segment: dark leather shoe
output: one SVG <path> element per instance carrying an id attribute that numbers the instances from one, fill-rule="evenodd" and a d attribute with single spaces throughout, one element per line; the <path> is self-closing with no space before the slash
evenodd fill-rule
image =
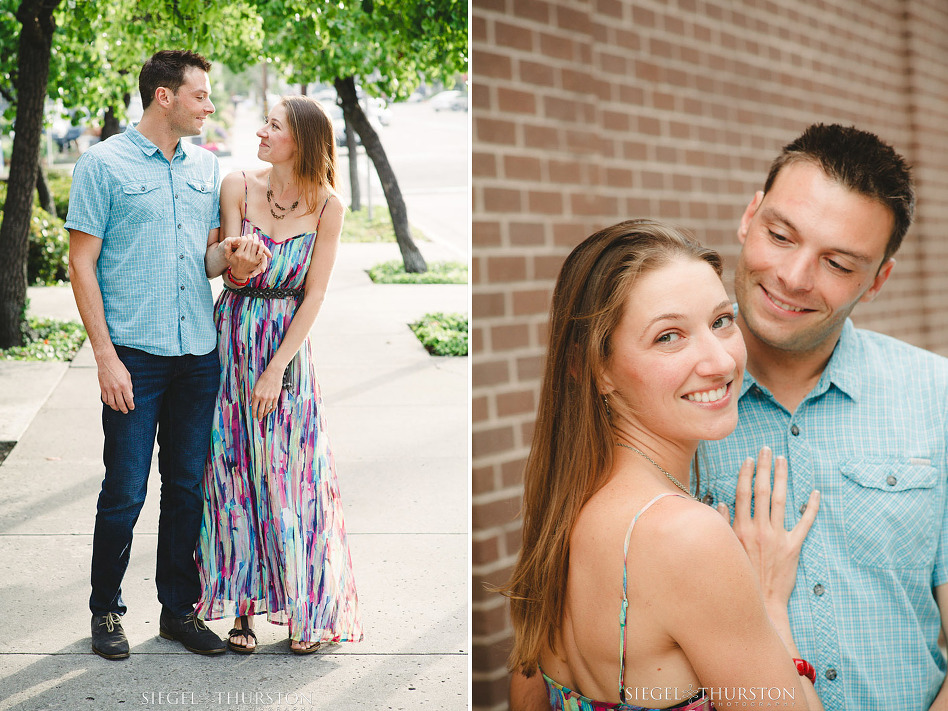
<path id="1" fill-rule="evenodd" d="M 91 623 L 92 635 L 92 651 L 101 657 L 112 660 L 128 658 L 130 655 L 128 642 L 121 624 L 121 616 L 117 613 L 111 612 L 104 615 L 93 615 Z"/>
<path id="2" fill-rule="evenodd" d="M 226 649 L 226 644 L 198 618 L 193 613 L 181 618 L 171 616 L 167 611 L 163 609 L 160 616 L 159 631 L 160 636 L 166 639 L 180 641 L 186 649 L 197 654 L 212 655 L 223 653 Z"/>

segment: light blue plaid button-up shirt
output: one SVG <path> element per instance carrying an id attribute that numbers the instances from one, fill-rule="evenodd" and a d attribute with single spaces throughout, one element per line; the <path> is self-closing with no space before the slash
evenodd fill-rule
<path id="1" fill-rule="evenodd" d="M 104 240 L 97 265 L 97 277 L 104 304 L 105 316 L 112 342 L 162 356 L 204 355 L 216 347 L 216 331 L 213 321 L 213 300 L 204 264 L 208 233 L 219 225 L 219 167 L 216 157 L 205 149 L 180 140 L 171 162 L 132 125 L 125 132 L 93 146 L 80 157 L 74 170 L 66 228 L 79 230 Z"/>
<path id="2" fill-rule="evenodd" d="M 786 526 L 795 525 L 813 488 L 821 491 L 820 510 L 802 549 L 796 584 L 789 605 L 791 627 L 800 652 L 817 670 L 817 691 L 827 711 L 927 711 L 945 676 L 946 664 L 937 644 L 941 620 L 932 589 L 948 582 L 948 509 L 946 503 L 948 404 L 948 360 L 881 334 L 857 329 L 847 320 L 835 350 L 818 384 L 791 414 L 746 372 L 739 401 L 738 429 L 723 441 L 702 443 L 699 449 L 700 497 L 710 492 L 714 503 L 726 502 L 733 513 L 738 470 L 746 457 L 755 458 L 764 444 L 789 461 Z"/>

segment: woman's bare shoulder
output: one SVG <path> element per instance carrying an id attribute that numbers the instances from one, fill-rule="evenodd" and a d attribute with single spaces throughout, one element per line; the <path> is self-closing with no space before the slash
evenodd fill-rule
<path id="1" fill-rule="evenodd" d="M 634 536 L 640 544 L 638 548 L 656 553 L 662 551 L 656 558 L 664 557 L 667 562 L 673 560 L 688 564 L 708 564 L 733 562 L 734 555 L 747 558 L 728 521 L 714 509 L 696 500 L 682 497 L 668 497 L 656 505 L 661 508 L 651 516 L 647 514 L 640 519 L 641 526 L 636 528 Z"/>
<path id="2" fill-rule="evenodd" d="M 717 511 L 693 499 L 672 495 L 654 501 L 647 511 L 641 511 L 653 497 L 638 495 L 621 496 L 622 490 L 604 490 L 591 498 L 578 517 L 571 538 L 571 549 L 573 553 L 613 567 L 617 556 L 624 559 L 624 541 L 633 521 L 641 513 L 630 537 L 630 553 L 641 567 L 656 571 L 670 565 L 690 566 L 703 563 L 730 564 L 744 554 L 728 523 Z"/>
<path id="3" fill-rule="evenodd" d="M 321 200 L 326 203 L 325 211 L 327 213 L 336 215 L 340 217 L 344 217 L 347 208 L 338 193 L 332 190 L 326 190 L 326 192 L 321 194 Z"/>

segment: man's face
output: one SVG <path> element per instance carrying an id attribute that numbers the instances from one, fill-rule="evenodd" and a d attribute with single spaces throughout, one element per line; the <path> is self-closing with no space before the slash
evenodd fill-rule
<path id="1" fill-rule="evenodd" d="M 207 73 L 197 67 L 189 67 L 185 70 L 184 81 L 172 98 L 169 115 L 169 122 L 173 131 L 180 137 L 201 134 L 206 116 L 214 113 L 215 108 L 210 99 L 211 92 L 209 79 Z"/>
<path id="2" fill-rule="evenodd" d="M 833 349 L 845 321 L 857 303 L 873 299 L 890 274 L 894 260 L 881 264 L 894 221 L 892 213 L 882 203 L 866 198 L 828 179 L 819 166 L 810 162 L 796 162 L 783 167 L 767 195 L 758 192 L 743 214 L 738 236 L 743 246 L 734 278 L 740 318 L 746 327 L 745 336 L 780 352 L 804 354 Z"/>

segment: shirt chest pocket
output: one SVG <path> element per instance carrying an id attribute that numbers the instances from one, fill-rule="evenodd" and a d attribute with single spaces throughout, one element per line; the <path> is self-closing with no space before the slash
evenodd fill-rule
<path id="1" fill-rule="evenodd" d="M 184 204 L 180 206 L 184 211 L 182 217 L 187 220 L 194 220 L 201 223 L 208 223 L 216 220 L 216 197 L 213 182 L 196 179 L 187 179 L 185 187 L 180 192 Z"/>
<path id="2" fill-rule="evenodd" d="M 842 493 L 845 516 L 845 534 L 848 551 L 853 561 L 867 566 L 892 569 L 916 569 L 929 567 L 934 556 L 940 530 L 939 503 L 942 499 L 938 470 L 927 463 L 892 457 L 859 456 L 850 458 L 841 464 L 841 472 L 844 478 Z"/>
<path id="3" fill-rule="evenodd" d="M 121 206 L 121 212 L 125 220 L 132 223 L 144 223 L 166 219 L 168 212 L 166 201 L 162 199 L 162 181 L 137 181 L 122 185 L 122 191 L 120 195 Z"/>

